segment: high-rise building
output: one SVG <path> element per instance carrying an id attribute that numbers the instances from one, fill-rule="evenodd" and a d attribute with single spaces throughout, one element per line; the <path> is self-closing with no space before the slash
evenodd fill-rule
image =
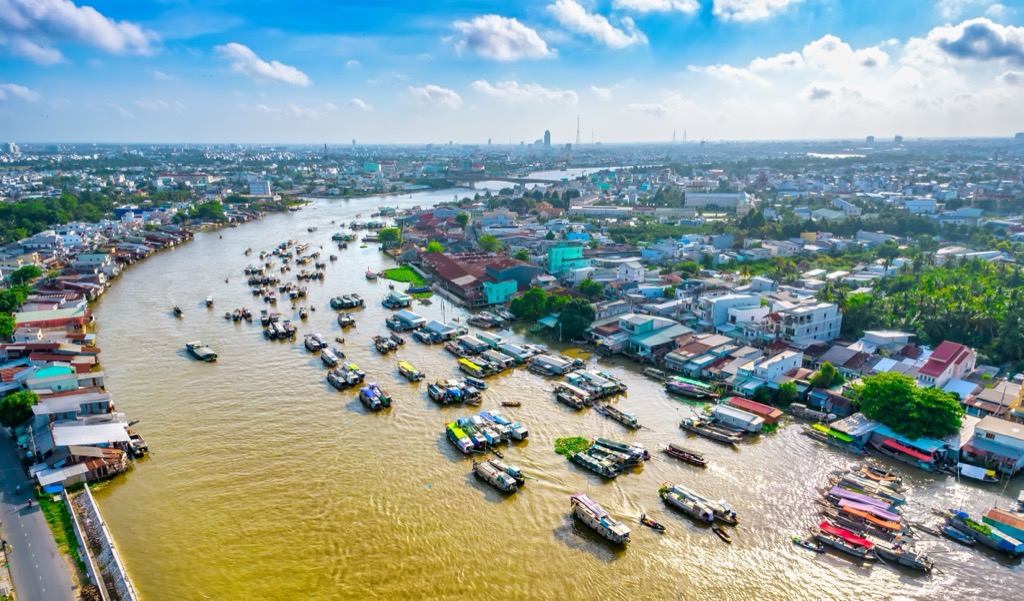
<path id="1" fill-rule="evenodd" d="M 551 135 L 549 130 L 545 130 L 543 139 L 544 141 L 544 148 L 549 149 L 551 145 Z"/>
<path id="2" fill-rule="evenodd" d="M 894 138 L 894 143 L 897 144 L 902 144 L 905 138 L 901 135 L 895 135 Z"/>
<path id="3" fill-rule="evenodd" d="M 20 149 L 16 143 L 12 142 L 6 143 L 7 153 L 11 155 L 20 155 Z"/>
<path id="4" fill-rule="evenodd" d="M 869 144 L 873 144 L 875 141 L 875 137 L 872 135 L 868 135 L 870 136 L 866 136 L 866 143 Z"/>

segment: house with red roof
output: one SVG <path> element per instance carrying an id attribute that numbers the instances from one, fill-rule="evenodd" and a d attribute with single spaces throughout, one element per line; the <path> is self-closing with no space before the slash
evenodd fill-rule
<path id="1" fill-rule="evenodd" d="M 976 365 L 976 353 L 964 345 L 944 340 L 934 351 L 919 371 L 917 379 L 921 386 L 941 388 L 951 380 L 955 378 L 964 378 L 974 370 Z"/>

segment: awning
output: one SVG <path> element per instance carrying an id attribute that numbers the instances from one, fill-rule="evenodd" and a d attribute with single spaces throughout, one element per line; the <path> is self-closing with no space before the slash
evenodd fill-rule
<path id="1" fill-rule="evenodd" d="M 891 439 L 885 439 L 882 444 L 909 455 L 924 462 L 930 462 L 935 459 L 930 455 L 927 455 L 897 442 Z"/>
<path id="2" fill-rule="evenodd" d="M 860 537 L 845 529 L 834 526 L 826 521 L 822 521 L 819 527 L 822 531 L 832 535 L 837 536 L 852 544 L 861 546 L 870 549 L 875 545 L 872 542 Z"/>

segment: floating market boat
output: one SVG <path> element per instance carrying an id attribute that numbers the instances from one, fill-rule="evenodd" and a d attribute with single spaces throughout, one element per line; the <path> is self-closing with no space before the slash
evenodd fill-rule
<path id="1" fill-rule="evenodd" d="M 323 336 L 317 333 L 310 333 L 304 339 L 304 345 L 307 350 L 311 352 L 315 352 L 319 350 L 327 347 L 327 342 L 323 337 Z"/>
<path id="2" fill-rule="evenodd" d="M 332 350 L 327 348 L 322 348 L 320 356 L 322 363 L 328 367 L 335 367 L 339 364 L 339 359 Z"/>
<path id="3" fill-rule="evenodd" d="M 817 553 L 823 553 L 826 551 L 825 546 L 819 543 L 816 543 L 808 539 L 802 539 L 799 537 L 793 537 L 793 543 L 804 548 L 811 550 Z"/>
<path id="4" fill-rule="evenodd" d="M 598 458 L 586 451 L 573 453 L 571 457 L 574 462 L 581 466 L 606 478 L 612 479 L 616 477 L 621 473 L 615 462 L 605 458 Z"/>
<path id="5" fill-rule="evenodd" d="M 186 344 L 186 351 L 195 358 L 202 361 L 209 362 L 215 362 L 219 356 L 210 348 L 200 341 L 194 341 Z"/>
<path id="6" fill-rule="evenodd" d="M 571 496 L 571 505 L 573 516 L 581 521 L 605 538 L 615 543 L 624 544 L 630 542 L 630 529 L 621 522 L 612 517 L 600 506 L 583 493 L 578 493 Z"/>
<path id="7" fill-rule="evenodd" d="M 608 405 L 601 406 L 595 405 L 595 411 L 620 423 L 631 429 L 639 429 L 641 426 L 636 418 L 633 414 L 623 412 L 614 406 Z"/>
<path id="8" fill-rule="evenodd" d="M 976 542 L 1012 557 L 1018 557 L 1024 554 L 1024 543 L 987 524 L 972 520 L 966 512 L 955 510 L 950 510 L 949 524 L 964 534 L 971 536 Z"/>
<path id="9" fill-rule="evenodd" d="M 400 361 L 398 364 L 399 373 L 404 377 L 410 381 L 415 382 L 422 380 L 424 378 L 424 374 L 418 370 L 410 363 L 406 361 Z"/>
<path id="10" fill-rule="evenodd" d="M 485 461 L 500 471 L 506 474 L 513 479 L 517 487 L 521 487 L 525 485 L 526 481 L 526 477 L 518 466 L 511 464 L 507 464 L 502 461 L 495 459 L 489 459 Z"/>
<path id="11" fill-rule="evenodd" d="M 594 446 L 601 448 L 610 450 L 620 454 L 625 458 L 624 462 L 629 465 L 639 465 L 642 461 L 650 460 L 650 455 L 640 442 L 628 444 L 612 440 L 605 438 L 599 437 L 595 439 Z"/>
<path id="12" fill-rule="evenodd" d="M 354 326 L 356 322 L 353 316 L 348 313 L 338 313 L 337 322 L 340 327 L 344 328 Z"/>
<path id="13" fill-rule="evenodd" d="M 718 397 L 710 388 L 699 385 L 700 383 L 683 382 L 672 380 L 665 383 L 666 392 L 697 400 L 712 400 Z"/>
<path id="14" fill-rule="evenodd" d="M 497 468 L 488 461 L 473 461 L 473 471 L 476 476 L 503 492 L 516 492 L 518 489 L 516 482 L 510 475 Z"/>
<path id="15" fill-rule="evenodd" d="M 693 451 L 675 443 L 671 443 L 662 450 L 667 454 L 690 464 L 703 467 L 707 466 L 708 462 L 703 454 Z"/>
<path id="16" fill-rule="evenodd" d="M 472 440 L 455 422 L 446 424 L 446 436 L 457 448 L 465 454 L 472 454 L 475 450 L 475 446 Z"/>
<path id="17" fill-rule="evenodd" d="M 680 422 L 680 427 L 691 432 L 718 442 L 729 444 L 735 444 L 743 440 L 741 434 L 728 432 L 712 427 L 708 421 L 695 417 L 685 418 Z"/>
<path id="18" fill-rule="evenodd" d="M 817 540 L 824 544 L 863 560 L 872 561 L 876 559 L 872 551 L 875 544 L 843 528 L 833 525 L 826 521 L 822 521 L 815 533 Z"/>
<path id="19" fill-rule="evenodd" d="M 487 383 L 484 380 L 470 376 L 463 378 L 465 383 L 479 390 L 486 390 L 488 387 Z"/>
<path id="20" fill-rule="evenodd" d="M 666 487 L 662 487 L 659 493 L 663 501 L 667 504 L 681 511 L 690 517 L 700 522 L 709 524 L 714 522 L 714 513 L 708 506 L 693 499 L 682 495 Z"/>
<path id="21" fill-rule="evenodd" d="M 732 539 L 730 534 L 721 526 L 716 525 L 712 527 L 712 531 L 720 538 L 727 543 L 732 543 Z"/>
<path id="22" fill-rule="evenodd" d="M 925 572 L 930 572 L 934 569 L 934 564 L 927 554 L 917 552 L 902 541 L 898 541 L 891 544 L 876 543 L 874 549 L 875 554 L 880 560 L 893 561 L 900 565 Z"/>
<path id="23" fill-rule="evenodd" d="M 731 504 L 724 499 L 716 500 L 709 499 L 682 485 L 666 482 L 662 484 L 667 490 L 701 503 L 711 509 L 716 520 L 729 525 L 735 525 L 739 522 L 737 513 L 732 508 Z"/>
<path id="24" fill-rule="evenodd" d="M 504 407 L 519 407 L 522 405 L 521 401 L 515 400 L 512 400 L 508 401 L 502 401 L 501 404 Z"/>
<path id="25" fill-rule="evenodd" d="M 975 546 L 978 542 L 971 536 L 964 533 L 950 525 L 947 525 L 941 528 L 942 535 L 943 534 L 954 541 L 965 546 Z"/>
<path id="26" fill-rule="evenodd" d="M 529 437 L 529 432 L 527 428 L 518 422 L 509 419 L 496 410 L 482 411 L 479 415 L 484 418 L 508 429 L 510 437 L 520 441 L 524 440 Z"/>

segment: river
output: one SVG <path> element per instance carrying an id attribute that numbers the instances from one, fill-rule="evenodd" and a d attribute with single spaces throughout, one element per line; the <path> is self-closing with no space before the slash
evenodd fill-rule
<path id="1" fill-rule="evenodd" d="M 197 234 L 192 243 L 156 255 L 126 270 L 94 309 L 108 391 L 149 442 L 153 454 L 96 495 L 135 583 L 146 600 L 531 598 L 536 599 L 1012 599 L 1024 579 L 1020 566 L 925 535 L 918 547 L 931 553 L 940 571 L 926 576 L 882 566 L 864 567 L 832 553 L 817 556 L 789 542 L 817 522 L 815 492 L 830 471 L 851 465 L 855 458 L 802 437 L 795 421 L 734 451 L 684 434 L 676 425 L 693 407 L 667 397 L 660 386 L 621 359 L 590 362 L 623 378 L 631 388 L 616 403 L 648 427 L 634 434 L 589 409 L 575 414 L 552 400 L 550 382 L 521 369 L 491 379 L 481 409 L 497 408 L 502 400 L 522 400 L 522 407 L 503 409 L 530 429 L 529 441 L 511 446 L 504 456 L 533 477 L 519 493 L 506 497 L 470 476 L 471 464 L 442 436 L 443 424 L 471 410 L 437 405 L 426 397 L 426 381 L 410 385 L 397 374 L 396 359 L 408 359 L 431 379 L 457 375 L 456 361 L 439 346 L 428 347 L 411 340 L 393 356 L 380 357 L 371 346 L 370 336 L 384 332 L 386 280 L 366 281 L 362 273 L 391 264 L 374 246 L 337 251 L 329 236 L 361 212 L 365 221 L 376 206 L 428 206 L 464 191 L 448 190 L 407 196 L 317 202 L 296 213 L 273 214 L 241 227 Z M 314 311 L 299 331 L 345 337 L 344 352 L 396 398 L 394 408 L 374 415 L 364 410 L 354 394 L 329 388 L 321 362 L 296 342 L 267 342 L 258 325 L 224 321 L 223 312 L 244 306 L 260 311 L 241 271 L 260 251 L 292 237 L 341 256 L 326 268 L 326 280 L 307 284 Z M 702 471 L 657 454 L 639 470 L 607 482 L 553 453 L 554 438 L 576 435 L 639 441 L 655 452 L 659 444 L 678 441 L 705 451 L 712 465 Z M 731 545 L 661 504 L 656 489 L 665 480 L 681 482 L 733 503 L 742 520 Z M 1001 489 L 956 483 L 909 470 L 909 512 L 926 517 L 928 507 L 962 506 L 975 512 L 991 506 Z M 584 491 L 634 530 L 628 549 L 617 549 L 569 518 L 569 494 Z M 368 300 L 354 328 L 340 334 L 329 297 L 356 291 Z M 184 355 L 185 342 L 201 338 L 220 354 L 216 364 L 199 363 Z M 430 319 L 465 315 L 435 296 L 433 304 L 413 308 Z M 635 518 L 644 511 L 669 527 L 664 536 L 640 527 Z M 185 311 L 180 321 L 169 314 L 175 303 Z M 203 307 L 208 294 L 216 299 L 213 311 Z M 516 340 L 532 335 L 502 331 Z"/>

